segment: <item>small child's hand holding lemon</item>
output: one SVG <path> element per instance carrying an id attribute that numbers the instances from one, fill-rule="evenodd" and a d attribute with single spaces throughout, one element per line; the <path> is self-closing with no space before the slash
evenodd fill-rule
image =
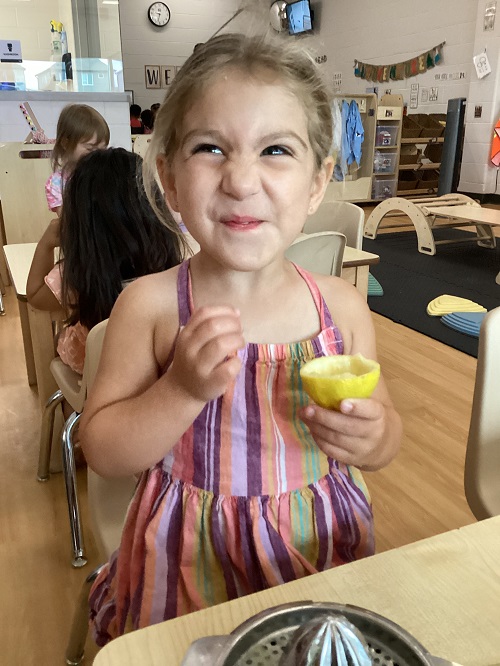
<path id="1" fill-rule="evenodd" d="M 319 447 L 326 455 L 340 462 L 368 469 L 376 469 L 387 463 L 379 460 L 379 450 L 385 430 L 385 406 L 380 400 L 370 398 L 378 383 L 380 376 L 380 365 L 375 361 L 367 359 L 360 354 L 351 356 L 340 355 L 317 358 L 305 364 L 300 373 L 304 389 L 316 404 L 307 406 L 302 412 L 302 417 Z"/>

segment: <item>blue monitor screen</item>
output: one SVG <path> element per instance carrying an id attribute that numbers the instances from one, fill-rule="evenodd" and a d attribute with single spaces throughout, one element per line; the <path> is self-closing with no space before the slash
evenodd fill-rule
<path id="1" fill-rule="evenodd" d="M 294 34 L 310 31 L 312 30 L 312 23 L 311 10 L 309 0 L 299 0 L 298 2 L 294 2 L 286 5 L 286 11 L 289 33 Z"/>

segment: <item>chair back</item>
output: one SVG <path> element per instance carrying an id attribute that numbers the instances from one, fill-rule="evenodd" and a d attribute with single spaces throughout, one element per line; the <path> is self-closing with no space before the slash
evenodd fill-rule
<path id="1" fill-rule="evenodd" d="M 500 514 L 500 306 L 488 313 L 484 319 L 480 331 L 478 359 L 471 417 L 466 454 L 464 481 L 466 498 L 472 512 L 478 520 Z"/>
<path id="2" fill-rule="evenodd" d="M 136 481 L 135 477 L 115 478 L 104 478 L 98 475 L 89 467 L 87 471 L 88 505 L 93 534 L 101 557 L 107 560 L 119 545 L 124 521 L 130 500 L 134 492 Z M 87 340 L 84 373 L 87 391 L 89 391 L 95 379 L 98 367 L 108 319 L 91 328 Z"/>
<path id="3" fill-rule="evenodd" d="M 362 249 L 363 233 L 365 217 L 364 210 L 360 207 L 352 203 L 339 201 L 329 202 L 324 201 L 320 205 L 318 209 L 315 213 L 308 217 L 304 226 L 303 232 L 309 234 L 328 231 L 334 231 L 342 233 L 346 236 L 348 246 L 358 249 Z"/>
<path id="4" fill-rule="evenodd" d="M 148 148 L 152 138 L 151 134 L 147 135 L 136 135 L 132 143 L 132 152 L 137 154 L 144 159 Z"/>
<path id="5" fill-rule="evenodd" d="M 332 275 L 340 277 L 342 270 L 342 263 L 344 250 L 346 243 L 346 236 L 340 233 L 331 231 L 311 234 L 303 234 L 289 247 L 285 254 L 288 259 L 303 268 L 309 271 L 327 275 Z"/>

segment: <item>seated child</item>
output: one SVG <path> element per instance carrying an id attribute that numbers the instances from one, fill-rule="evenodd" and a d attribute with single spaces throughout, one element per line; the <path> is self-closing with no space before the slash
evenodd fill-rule
<path id="1" fill-rule="evenodd" d="M 171 228 L 160 222 L 138 184 L 142 161 L 140 157 L 122 148 L 113 148 L 108 150 L 99 150 L 81 159 L 64 191 L 64 204 L 61 218 L 51 222 L 37 246 L 28 278 L 27 291 L 28 302 L 36 308 L 53 311 L 63 308 L 67 317 L 57 344 L 57 350 L 62 360 L 77 372 L 83 373 L 86 337 L 90 328 L 108 317 L 124 282 L 177 265 L 181 261 L 184 244 L 175 223 L 171 221 Z M 60 246 L 64 260 L 54 264 L 54 249 Z M 158 190 L 156 206 L 165 206 Z"/>

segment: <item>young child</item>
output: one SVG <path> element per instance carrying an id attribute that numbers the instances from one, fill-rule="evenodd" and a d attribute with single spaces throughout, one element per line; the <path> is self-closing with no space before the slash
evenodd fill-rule
<path id="1" fill-rule="evenodd" d="M 130 104 L 130 125 L 132 134 L 143 134 L 144 132 L 143 125 L 141 119 L 141 114 L 142 108 L 137 104 Z"/>
<path id="2" fill-rule="evenodd" d="M 402 428 L 382 378 L 371 399 L 343 400 L 340 412 L 327 411 L 311 403 L 302 389 L 299 370 L 306 361 L 324 355 L 361 353 L 376 358 L 374 331 L 367 303 L 354 287 L 339 278 L 310 274 L 285 260 L 285 252 L 321 201 L 333 167 L 329 152 L 332 135 L 330 101 L 313 60 L 300 45 L 276 38 L 226 34 L 215 37 L 194 52 L 177 75 L 156 118 L 150 172 L 155 158 L 170 207 L 180 212 L 188 230 L 201 246 L 200 252 L 173 270 L 140 279 L 121 294 L 109 321 L 99 372 L 82 416 L 80 437 L 89 465 L 104 477 L 142 473 L 128 512 L 120 547 L 94 583 L 90 598 L 92 631 L 100 646 L 131 628 L 139 628 L 373 554 L 374 544 L 371 504 L 360 470 L 376 470 L 388 464 L 398 450 Z"/>
<path id="3" fill-rule="evenodd" d="M 92 151 L 107 146 L 110 138 L 109 128 L 104 118 L 93 108 L 84 104 L 74 104 L 64 107 L 59 117 L 57 127 L 57 135 L 52 154 L 52 166 L 53 172 L 47 181 L 45 187 L 47 202 L 50 210 L 60 215 L 64 184 L 70 176 L 80 158 Z"/>
<path id="4" fill-rule="evenodd" d="M 86 339 L 90 328 L 108 317 L 124 283 L 140 276 L 164 270 L 180 263 L 182 254 L 182 240 L 157 218 L 138 183 L 142 164 L 140 157 L 121 148 L 96 151 L 80 160 L 66 186 L 61 219 L 53 220 L 37 245 L 27 283 L 28 302 L 38 309 L 57 310 L 62 306 L 67 315 L 66 324 L 58 338 L 57 351 L 62 360 L 78 373 L 83 373 Z M 54 248 L 61 247 L 64 262 L 54 264 Z M 157 205 L 164 203 L 157 188 L 156 193 Z"/>

